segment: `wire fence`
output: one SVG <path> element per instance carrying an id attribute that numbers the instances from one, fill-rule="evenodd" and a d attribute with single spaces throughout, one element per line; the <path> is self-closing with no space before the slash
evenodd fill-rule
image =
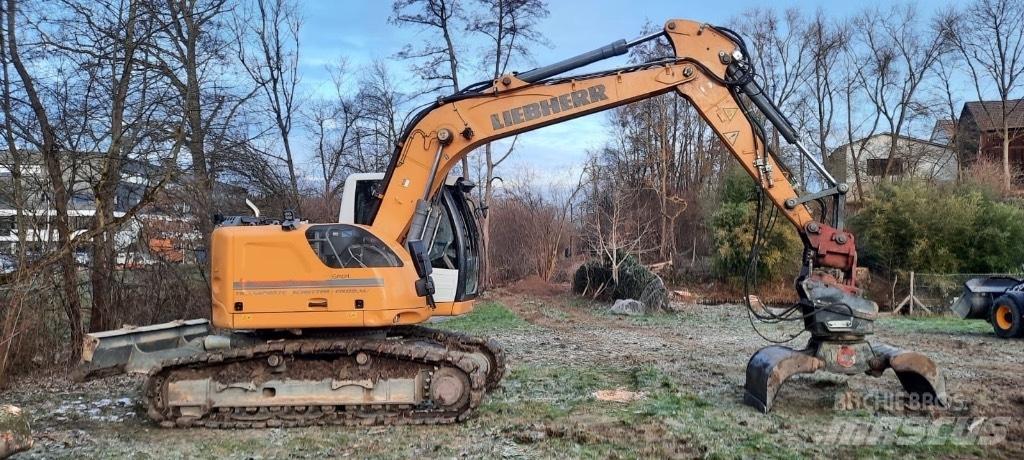
<path id="1" fill-rule="evenodd" d="M 952 306 L 963 292 L 964 285 L 969 279 L 983 277 L 1003 276 L 1022 277 L 1021 273 L 928 273 L 900 272 L 895 279 L 893 293 L 897 308 L 901 305 L 911 313 L 917 313 L 919 308 L 923 306 L 925 311 L 935 314 L 951 313 Z"/>

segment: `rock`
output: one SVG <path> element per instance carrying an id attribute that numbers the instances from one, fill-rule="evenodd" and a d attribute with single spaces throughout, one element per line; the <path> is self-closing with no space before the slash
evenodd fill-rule
<path id="1" fill-rule="evenodd" d="M 637 300 L 631 299 L 620 299 L 615 301 L 609 312 L 615 314 L 633 316 L 641 316 L 649 313 L 645 304 Z"/>
<path id="2" fill-rule="evenodd" d="M 9 405 L 0 405 L 0 459 L 6 458 L 14 454 L 31 448 L 33 444 L 28 418 L 20 408 Z"/>

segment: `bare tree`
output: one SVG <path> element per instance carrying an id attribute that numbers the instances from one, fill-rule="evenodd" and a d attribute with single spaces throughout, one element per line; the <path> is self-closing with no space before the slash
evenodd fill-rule
<path id="1" fill-rule="evenodd" d="M 756 69 L 763 78 L 764 89 L 772 101 L 786 113 L 803 113 L 797 108 L 805 102 L 799 96 L 805 81 L 815 64 L 811 48 L 807 46 L 806 21 L 801 12 L 795 8 L 786 9 L 780 13 L 771 7 L 766 8 L 756 7 L 746 10 L 736 21 L 738 31 L 750 38 L 750 53 Z M 779 133 L 775 129 L 770 129 L 772 151 L 779 155 L 784 154 Z M 800 183 L 806 185 L 805 159 L 798 155 Z"/>
<path id="2" fill-rule="evenodd" d="M 960 59 L 956 59 L 955 53 L 950 53 L 949 58 L 939 60 L 933 71 L 935 76 L 934 89 L 942 99 L 942 104 L 934 111 L 939 118 L 934 129 L 945 130 L 945 133 L 939 132 L 948 136 L 946 144 L 950 147 L 947 161 L 956 160 L 957 172 L 957 178 L 962 180 L 967 158 L 960 149 L 956 148 L 959 130 L 958 107 L 962 107 L 962 100 L 957 82 L 958 69 L 961 64 Z"/>
<path id="3" fill-rule="evenodd" d="M 649 216 L 642 212 L 637 212 L 637 203 L 641 200 L 642 190 L 632 185 L 613 171 L 609 171 L 601 165 L 599 157 L 592 153 L 585 170 L 586 181 L 591 187 L 590 194 L 585 199 L 587 217 L 584 222 L 582 232 L 583 238 L 591 253 L 607 263 L 611 270 L 613 282 L 618 283 L 620 270 L 629 255 L 641 260 L 643 253 L 657 249 L 650 246 L 654 227 Z"/>
<path id="4" fill-rule="evenodd" d="M 636 191 L 638 203 L 634 212 L 651 226 L 650 239 L 652 247 L 660 261 L 674 260 L 677 255 L 677 243 L 685 233 L 688 238 L 699 231 L 699 216 L 681 225 L 678 220 L 691 201 L 699 201 L 700 196 L 712 188 L 707 186 L 714 183 L 718 168 L 716 156 L 723 154 L 724 150 L 715 147 L 717 140 L 691 105 L 674 94 L 668 94 L 632 103 L 612 110 L 608 119 L 613 136 L 611 141 L 597 153 L 603 167 Z M 631 50 L 630 61 L 638 63 L 646 62 L 674 52 L 666 42 L 652 42 Z M 652 32 L 652 25 L 646 25 L 641 34 Z"/>
<path id="5" fill-rule="evenodd" d="M 393 24 L 400 26 L 413 26 L 437 35 L 429 38 L 419 47 L 408 45 L 397 54 L 398 58 L 414 61 L 413 69 L 426 81 L 432 85 L 426 92 L 434 92 L 449 88 L 452 94 L 459 92 L 461 88 L 459 75 L 462 53 L 456 33 L 465 27 L 466 18 L 460 0 L 395 0 L 392 6 L 393 13 L 389 20 Z M 464 157 L 461 162 L 462 176 L 468 178 L 469 170 L 468 158 Z"/>
<path id="6" fill-rule="evenodd" d="M 507 72 L 511 62 L 531 55 L 529 45 L 544 43 L 543 35 L 537 29 L 537 23 L 549 14 L 544 0 L 477 0 L 482 9 L 474 14 L 469 25 L 469 30 L 487 37 L 487 50 L 484 54 L 484 66 L 490 68 L 492 78 L 496 79 Z M 487 143 L 484 147 L 484 172 L 482 176 L 482 206 L 486 210 L 492 199 L 496 168 L 510 156 L 515 146 L 515 138 L 504 152 L 495 156 L 492 143 Z M 482 232 L 484 288 L 489 280 L 489 260 L 490 224 L 486 211 L 479 216 Z"/>
<path id="7" fill-rule="evenodd" d="M 347 63 L 343 60 L 338 63 L 328 67 L 333 83 L 333 94 L 331 99 L 323 99 L 316 101 L 311 105 L 308 116 L 316 143 L 314 154 L 323 184 L 323 199 L 332 202 L 343 184 L 340 179 L 353 167 L 349 162 L 353 158 L 357 138 L 357 125 L 363 117 L 362 108 L 353 98 L 347 96 L 345 87 L 348 74 Z"/>
<path id="8" fill-rule="evenodd" d="M 940 19 L 940 29 L 960 56 L 969 71 L 973 85 L 979 100 L 984 100 L 983 88 L 992 84 L 998 97 L 998 111 L 989 114 L 990 108 L 986 103 L 981 105 L 988 119 L 996 122 L 999 128 L 1001 145 L 1004 187 L 1009 190 L 1012 180 L 1012 172 L 1010 166 L 1010 146 L 1014 137 L 1022 134 L 1018 131 L 1013 133 L 1009 115 L 1017 110 L 1021 100 L 1010 100 L 1021 87 L 1021 78 L 1024 73 L 1024 3 L 1017 0 L 975 0 L 965 11 L 949 13 Z"/>
<path id="9" fill-rule="evenodd" d="M 864 32 L 856 34 L 862 52 L 856 63 L 858 81 L 868 99 L 884 120 L 891 136 L 889 152 L 882 174 L 883 179 L 889 177 L 897 161 L 899 137 L 907 131 L 908 125 L 915 117 L 928 113 L 927 103 L 922 98 L 921 89 L 932 68 L 948 49 L 943 35 L 921 26 L 917 11 L 911 4 L 893 8 L 890 12 L 872 8 L 860 14 L 854 22 L 855 27 Z"/>
<path id="10" fill-rule="evenodd" d="M 584 184 L 582 173 L 577 184 L 557 183 L 544 187 L 529 168 L 517 168 L 515 176 L 496 192 L 492 211 L 495 224 L 495 242 L 501 246 L 494 246 L 495 282 L 508 282 L 535 275 L 547 281 L 552 281 L 559 267 L 558 262 L 563 256 L 575 231 L 570 213 Z"/>
<path id="11" fill-rule="evenodd" d="M 164 0 L 160 2 L 146 2 L 147 6 L 162 24 L 158 29 L 160 39 L 146 55 L 149 64 L 162 72 L 178 95 L 181 116 L 185 119 L 184 146 L 190 157 L 185 197 L 193 209 L 203 248 L 210 248 L 209 239 L 212 232 L 217 196 L 214 185 L 222 165 L 218 152 L 230 150 L 236 140 L 229 134 L 234 128 L 234 122 L 242 105 L 254 94 L 255 88 L 237 94 L 224 77 L 229 66 L 224 50 L 230 41 L 225 36 L 225 18 L 231 7 L 226 0 Z"/>
<path id="12" fill-rule="evenodd" d="M 289 183 L 289 205 L 297 208 L 300 204 L 300 192 L 295 156 L 290 138 L 298 108 L 299 63 L 300 31 L 303 22 L 296 6 L 291 0 L 253 0 L 255 12 L 243 8 L 233 20 L 239 61 L 261 94 L 265 107 L 272 116 L 284 155 L 265 153 L 283 163 L 286 169 Z"/>
<path id="13" fill-rule="evenodd" d="M 98 2 L 87 5 L 70 0 L 62 0 L 62 9 L 53 20 L 57 36 L 43 36 L 44 43 L 64 56 L 76 68 L 83 70 L 87 78 L 76 83 L 84 86 L 81 92 L 94 95 L 88 100 L 83 100 L 79 115 L 86 126 L 103 117 L 108 123 L 102 123 L 102 132 L 94 133 L 87 150 L 93 153 L 105 148 L 106 152 L 96 158 L 92 154 L 81 151 L 69 152 L 72 158 L 79 156 L 81 161 L 93 163 L 82 168 L 99 170 L 98 179 L 92 188 L 96 211 L 92 224 L 93 229 L 104 229 L 92 242 L 92 269 L 90 273 L 92 307 L 90 321 L 90 330 L 103 330 L 116 326 L 110 323 L 111 297 L 111 279 L 115 257 L 114 236 L 117 230 L 107 228 L 107 223 L 113 219 L 115 194 L 120 179 L 126 141 L 125 124 L 126 106 L 135 74 L 137 53 L 140 47 L 138 33 L 150 33 L 145 29 L 151 25 L 141 18 L 139 2 Z M 97 103 L 101 99 L 110 104 L 106 110 Z M 72 188 L 77 178 L 71 177 Z"/>
<path id="14" fill-rule="evenodd" d="M 826 17 L 822 10 L 818 10 L 807 25 L 804 41 L 807 45 L 811 60 L 810 73 L 806 86 L 812 98 L 817 134 L 816 140 L 823 164 L 828 164 L 830 151 L 829 138 L 833 130 L 837 101 L 840 91 L 840 85 L 837 67 L 843 62 L 839 57 L 849 40 L 849 29 Z"/>
<path id="15" fill-rule="evenodd" d="M 15 112 L 10 69 L 10 62 L 6 40 L 7 36 L 6 31 L 8 22 L 6 20 L 7 4 L 1 4 L 0 9 L 0 69 L 2 81 L 0 81 L 0 108 L 3 118 L 3 138 L 6 143 L 6 151 L 7 157 L 2 165 L 8 170 L 11 177 L 10 182 L 10 195 L 0 195 L 0 199 L 9 200 L 15 211 L 14 217 L 18 241 L 16 256 L 16 262 L 19 266 L 24 264 L 26 247 L 25 242 L 27 231 L 26 218 L 24 214 L 26 200 L 22 172 L 24 164 L 23 153 L 17 146 L 15 127 L 15 118 L 22 115 Z M 0 365 L 0 373 L 4 369 Z"/>
<path id="16" fill-rule="evenodd" d="M 25 139 L 36 148 L 43 161 L 50 187 L 52 201 L 55 212 L 54 221 L 59 241 L 66 245 L 72 243 L 72 231 L 68 211 L 69 194 L 63 171 L 62 159 L 64 150 L 60 143 L 55 125 L 51 121 L 51 117 L 40 91 L 38 80 L 23 59 L 18 34 L 20 30 L 17 18 L 19 12 L 17 0 L 7 0 L 6 16 L 7 26 L 7 46 L 11 62 L 16 71 L 34 118 L 35 133 L 26 133 Z M 71 347 L 69 363 L 77 362 L 80 355 L 82 340 L 84 336 L 81 309 L 81 301 L 77 287 L 77 275 L 72 251 L 63 251 L 59 257 L 59 270 L 62 277 L 63 303 L 64 311 L 69 323 Z"/>
<path id="17" fill-rule="evenodd" d="M 3 118 L 3 138 L 6 143 L 6 157 L 0 154 L 3 160 L 0 165 L 8 171 L 10 176 L 9 184 L 4 181 L 4 192 L 0 194 L 0 202 L 8 202 L 15 211 L 14 219 L 17 235 L 17 246 L 15 260 L 16 266 L 23 266 L 26 261 L 26 247 L 27 227 L 24 212 L 26 202 L 22 174 L 23 164 L 22 153 L 17 147 L 14 128 L 14 119 L 17 115 L 14 110 L 9 60 L 7 51 L 6 34 L 7 24 L 6 17 L 8 4 L 1 4 L 0 9 L 0 72 L 2 72 L 0 84 L 0 108 Z M 35 280 L 25 280 L 20 270 L 14 280 L 7 280 L 7 293 L 0 301 L 6 303 L 0 315 L 0 381 L 0 388 L 3 387 L 13 350 L 22 332 L 23 322 L 22 314 L 26 304 L 25 287 Z M 6 218 L 2 225 L 8 225 Z"/>
<path id="18" fill-rule="evenodd" d="M 354 155 L 349 160 L 348 165 L 351 172 L 370 172 L 383 171 L 387 166 L 395 147 L 400 141 L 402 121 L 406 118 L 407 108 L 416 95 L 405 92 L 399 86 L 385 64 L 376 60 L 371 66 L 363 71 L 356 98 L 359 102 L 359 109 L 363 116 L 355 133 L 357 137 Z"/>
<path id="19" fill-rule="evenodd" d="M 852 170 L 854 182 L 858 200 L 863 201 L 865 177 L 861 167 L 868 144 L 872 136 L 876 133 L 882 117 L 881 112 L 872 109 L 867 114 L 863 114 L 855 108 L 869 102 L 867 95 L 868 90 L 862 77 L 859 61 L 860 57 L 853 50 L 846 48 L 839 57 L 844 60 L 839 83 L 843 112 L 845 150 L 840 150 L 834 153 L 845 156 L 841 161 L 846 164 L 846 175 Z M 840 159 L 832 158 L 832 164 L 836 164 Z M 846 182 L 851 178 L 845 177 Z"/>
<path id="20" fill-rule="evenodd" d="M 122 213 L 138 202 L 149 187 L 159 182 L 160 178 L 174 171 L 176 158 L 169 156 L 180 131 L 180 113 L 175 108 L 175 96 L 162 73 L 146 64 L 146 54 L 152 49 L 162 23 L 155 18 L 142 0 L 61 0 L 61 10 L 46 17 L 55 32 L 41 36 L 43 43 L 73 67 L 81 77 L 69 79 L 79 92 L 89 96 L 81 99 L 79 110 L 71 114 L 80 118 L 84 135 L 70 155 L 78 159 L 81 178 L 72 175 L 71 182 L 75 196 L 87 193 L 96 208 L 88 228 L 92 230 L 90 278 L 92 308 L 89 317 L 89 330 L 105 330 L 120 326 L 113 296 L 115 279 L 115 255 L 125 249 L 116 245 L 117 235 L 123 229 L 115 223 L 115 213 Z M 127 174 L 131 182 L 123 181 Z"/>

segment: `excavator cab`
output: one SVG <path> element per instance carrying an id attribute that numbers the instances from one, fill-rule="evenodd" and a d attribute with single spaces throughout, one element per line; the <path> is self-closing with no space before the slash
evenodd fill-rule
<path id="1" fill-rule="evenodd" d="M 462 178 L 449 178 L 432 203 L 423 236 L 432 270 L 431 275 L 435 288 L 433 298 L 435 302 L 463 302 L 475 299 L 478 293 L 481 272 L 480 235 L 476 220 L 477 208 L 470 195 L 476 184 Z M 339 223 L 370 225 L 372 218 L 370 211 L 375 190 L 384 179 L 384 173 L 359 173 L 348 176 L 343 189 Z"/>

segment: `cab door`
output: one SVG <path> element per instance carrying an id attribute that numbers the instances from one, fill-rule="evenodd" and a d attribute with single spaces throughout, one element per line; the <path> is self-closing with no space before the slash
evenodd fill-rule
<path id="1" fill-rule="evenodd" d="M 433 270 L 432 276 L 435 284 L 435 300 L 439 302 L 464 301 L 475 298 L 478 292 L 480 275 L 479 234 L 475 218 L 475 208 L 469 199 L 467 187 L 461 180 L 454 185 L 445 185 L 434 204 L 428 226 L 429 255 Z"/>
<path id="2" fill-rule="evenodd" d="M 476 222 L 476 208 L 469 195 L 475 184 L 460 178 L 448 180 L 435 199 L 422 238 L 427 241 L 432 268 L 432 276 L 435 286 L 434 298 L 436 302 L 446 302 L 470 300 L 478 295 L 480 276 L 480 235 Z M 351 174 L 346 180 L 342 196 L 342 204 L 339 214 L 339 222 L 371 225 L 369 212 L 375 187 L 379 186 L 384 177 L 383 173 Z"/>

